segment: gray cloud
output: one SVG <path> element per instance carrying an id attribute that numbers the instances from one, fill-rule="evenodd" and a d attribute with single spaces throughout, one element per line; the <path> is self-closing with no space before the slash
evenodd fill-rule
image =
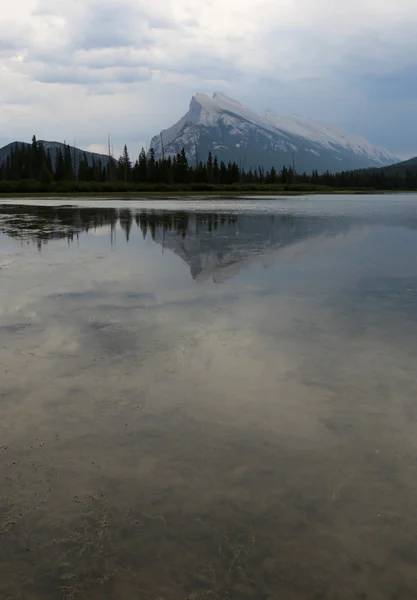
<path id="1" fill-rule="evenodd" d="M 105 48 L 120 48 L 152 43 L 152 37 L 146 33 L 148 29 L 148 22 L 145 14 L 135 8 L 126 1 L 116 5 L 112 4 L 95 2 L 90 5 L 85 18 L 81 24 L 71 30 L 71 44 L 73 49 L 80 49 L 87 50 Z"/>
<path id="2" fill-rule="evenodd" d="M 30 25 L 21 23 L 2 21 L 0 24 L 0 56 L 6 57 L 13 56 L 17 52 L 23 50 L 33 43 L 34 33 L 33 29 Z"/>
<path id="3" fill-rule="evenodd" d="M 181 21 L 181 25 L 182 25 L 189 28 L 197 28 L 199 27 L 199 23 L 197 19 L 193 18 L 190 17 Z"/>
<path id="4" fill-rule="evenodd" d="M 52 69 L 48 69 L 43 72 L 41 67 L 37 75 L 38 81 L 44 83 L 55 83 L 64 84 L 68 83 L 75 84 L 81 84 L 89 87 L 111 83 L 131 83 L 149 80 L 152 74 L 148 71 L 137 69 L 113 68 L 97 71 L 86 68 Z"/>
<path id="5" fill-rule="evenodd" d="M 126 142 L 142 145 L 157 131 L 170 125 L 186 111 L 192 92 L 221 89 L 261 112 L 268 106 L 282 113 L 299 114 L 318 119 L 338 122 L 397 153 L 417 151 L 417 121 L 414 80 L 417 73 L 417 40 L 415 33 L 417 10 L 414 0 L 397 0 L 396 5 L 382 5 L 378 0 L 352 0 L 346 5 L 335 4 L 332 0 L 300 0 L 278 4 L 272 0 L 262 0 L 254 12 L 252 0 L 216 0 L 204 5 L 188 0 L 161 0 L 152 4 L 143 0 L 83 0 L 40 0 L 35 10 L 30 12 L 32 0 L 20 0 L 19 6 L 8 5 L 0 30 L 0 53 L 4 67 L 0 72 L 0 94 L 2 102 L 0 125 L 3 134 L 12 140 L 29 123 L 38 123 L 43 138 L 68 136 L 64 130 L 90 132 L 91 143 L 102 143 L 96 136 L 96 114 Z M 76 103 L 67 100 L 75 94 L 80 100 Z M 54 117 L 65 110 L 65 120 Z"/>

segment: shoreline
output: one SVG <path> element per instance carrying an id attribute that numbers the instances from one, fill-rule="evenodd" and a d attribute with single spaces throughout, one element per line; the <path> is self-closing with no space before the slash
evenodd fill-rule
<path id="1" fill-rule="evenodd" d="M 299 191 L 292 190 L 284 191 L 272 191 L 268 190 L 248 191 L 223 191 L 201 192 L 194 191 L 150 192 L 90 192 L 56 193 L 51 192 L 43 193 L 38 192 L 30 193 L 0 193 L 0 200 L 11 200 L 34 199 L 38 198 L 54 200 L 71 199 L 75 198 L 80 200 L 85 199 L 109 200 L 120 198 L 126 200 L 163 200 L 180 199 L 185 200 L 210 199 L 214 200 L 219 199 L 243 199 L 261 197 L 265 199 L 292 197 L 323 195 L 383 195 L 416 194 L 417 190 L 413 191 L 407 190 L 381 190 L 335 189 L 333 190 Z"/>

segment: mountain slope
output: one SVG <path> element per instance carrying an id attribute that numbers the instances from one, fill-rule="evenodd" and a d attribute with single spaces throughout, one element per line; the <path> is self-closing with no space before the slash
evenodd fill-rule
<path id="1" fill-rule="evenodd" d="M 383 169 L 386 175 L 393 175 L 397 174 L 404 177 L 407 172 L 413 173 L 417 173 L 417 157 L 416 157 L 388 166 Z"/>
<path id="2" fill-rule="evenodd" d="M 206 160 L 209 151 L 217 155 L 219 160 L 239 162 L 245 169 L 261 166 L 268 168 L 274 166 L 279 169 L 284 164 L 292 164 L 294 158 L 296 170 L 300 172 L 316 169 L 320 172 L 384 166 L 397 162 L 397 158 L 385 149 L 376 147 L 362 137 L 345 132 L 338 126 L 314 122 L 300 117 L 281 117 L 269 109 L 262 117 L 249 108 L 217 91 L 211 98 L 204 94 L 197 94 L 192 97 L 189 110 L 177 123 L 152 139 L 151 144 L 158 159 L 162 153 L 161 135 L 165 155 L 175 155 L 184 147 L 190 160 Z"/>
<path id="3" fill-rule="evenodd" d="M 73 146 L 70 146 L 72 160 L 76 159 L 77 165 L 83 157 L 84 151 L 90 167 L 94 158 L 96 164 L 100 159 L 103 166 L 107 165 L 109 160 L 108 155 L 100 154 L 82 150 Z M 60 142 L 38 140 L 44 147 L 46 151 L 49 150 L 53 164 L 55 164 L 56 154 L 60 148 L 64 152 L 65 145 Z M 30 146 L 30 144 L 26 142 L 13 142 L 1 148 L 0 149 L 0 165 L 5 161 L 12 150 L 17 144 L 19 147 L 26 146 Z"/>

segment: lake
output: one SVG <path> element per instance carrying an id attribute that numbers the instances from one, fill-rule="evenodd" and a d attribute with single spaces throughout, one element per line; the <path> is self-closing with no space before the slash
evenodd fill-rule
<path id="1" fill-rule="evenodd" d="M 417 195 L 355 196 L 278 199 L 128 201 L 124 200 L 1 200 L 0 209 L 0 600 L 228 600 L 249 598 L 259 600 L 408 600 L 417 597 Z"/>

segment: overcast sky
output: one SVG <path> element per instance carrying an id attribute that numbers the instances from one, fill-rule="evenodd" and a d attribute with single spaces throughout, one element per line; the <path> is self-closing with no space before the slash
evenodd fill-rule
<path id="1" fill-rule="evenodd" d="M 351 0 L 342 3 L 337 0 L 53 0 L 15 0 L 2 4 L 0 26 L 0 146 L 17 139 L 29 141 L 34 132 L 39 139 L 66 141 L 87 149 L 105 150 L 109 132 L 117 154 L 125 141 L 133 158 L 152 136 L 175 122 L 186 112 L 192 93 L 222 91 L 261 113 L 268 107 L 282 114 L 294 114 L 338 123 L 403 157 L 417 155 L 417 0 Z"/>

